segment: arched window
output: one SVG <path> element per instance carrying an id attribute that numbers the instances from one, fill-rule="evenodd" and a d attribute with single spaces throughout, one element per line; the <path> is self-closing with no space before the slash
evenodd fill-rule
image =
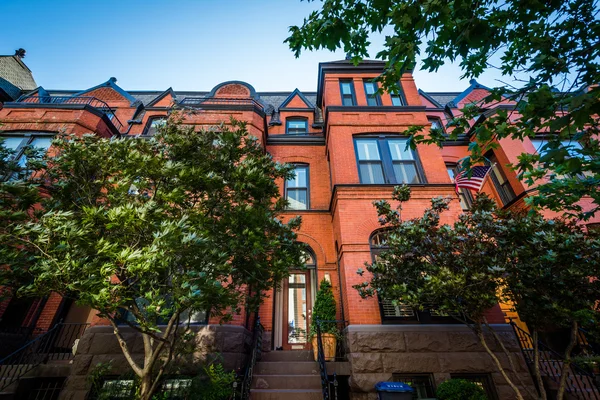
<path id="1" fill-rule="evenodd" d="M 301 258 L 304 265 L 307 269 L 316 269 L 316 260 L 314 255 L 311 249 L 310 249 L 307 245 L 306 248 L 302 250 L 302 254 Z"/>

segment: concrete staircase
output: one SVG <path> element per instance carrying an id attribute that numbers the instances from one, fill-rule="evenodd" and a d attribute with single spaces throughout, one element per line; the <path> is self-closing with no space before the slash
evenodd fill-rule
<path id="1" fill-rule="evenodd" d="M 263 353 L 262 359 L 255 365 L 250 400 L 321 400 L 322 396 L 319 366 L 313 359 L 312 351 L 273 351 L 268 353 Z"/>

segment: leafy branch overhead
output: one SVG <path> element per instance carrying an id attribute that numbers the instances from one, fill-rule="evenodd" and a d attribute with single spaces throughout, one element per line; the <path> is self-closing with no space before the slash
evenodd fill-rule
<path id="1" fill-rule="evenodd" d="M 522 154 L 512 166 L 518 170 L 520 179 L 530 185 L 539 184 L 539 194 L 532 196 L 531 204 L 559 211 L 566 209 L 583 218 L 590 218 L 600 208 L 600 173 L 598 131 L 600 108 L 600 23 L 598 0 L 540 1 L 533 0 L 501 2 L 496 0 L 475 1 L 405 0 L 323 0 L 320 9 L 311 13 L 301 26 L 292 26 L 286 42 L 298 58 L 302 50 L 341 49 L 351 56 L 355 64 L 370 56 L 368 49 L 371 35 L 385 36 L 383 48 L 374 56 L 386 62 L 383 72 L 378 78 L 385 90 L 394 93 L 403 73 L 417 67 L 433 73 L 448 61 L 458 63 L 463 73 L 462 78 L 478 78 L 493 70 L 499 71 L 509 84 L 503 82 L 480 102 L 468 104 L 447 122 L 450 131 L 449 138 L 434 129 L 429 136 L 423 133 L 423 127 L 413 127 L 406 132 L 413 138 L 412 147 L 417 143 L 434 143 L 440 145 L 447 139 L 454 139 L 465 134 L 471 135 L 470 157 L 464 160 L 464 168 L 483 161 L 483 154 L 495 147 L 500 139 L 544 138 L 545 142 L 536 154 Z M 592 209 L 582 209 L 579 199 L 589 196 L 593 201 Z"/>

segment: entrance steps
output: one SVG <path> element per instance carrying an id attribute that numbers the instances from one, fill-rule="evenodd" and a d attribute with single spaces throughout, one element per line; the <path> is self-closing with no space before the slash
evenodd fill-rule
<path id="1" fill-rule="evenodd" d="M 250 396 L 251 400 L 322 400 L 321 382 L 319 366 L 313 359 L 312 351 L 273 351 L 268 353 L 263 353 L 261 361 L 257 362 L 255 366 Z"/>

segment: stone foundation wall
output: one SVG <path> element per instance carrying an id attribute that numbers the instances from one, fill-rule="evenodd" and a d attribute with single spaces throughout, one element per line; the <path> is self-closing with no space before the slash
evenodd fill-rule
<path id="1" fill-rule="evenodd" d="M 60 400 L 84 400 L 91 387 L 87 377 L 98 364 L 112 362 L 111 375 L 131 374 L 132 370 L 123 355 L 111 327 L 105 326 L 97 326 L 88 329 L 77 346 L 77 352 L 72 363 L 71 373 L 60 396 Z M 191 326 L 196 333 L 193 345 L 195 350 L 193 354 L 189 354 L 174 361 L 180 374 L 195 374 L 195 365 L 215 360 L 223 364 L 226 369 L 233 370 L 240 370 L 244 364 L 246 351 L 251 345 L 251 333 L 243 327 L 230 325 Z M 134 355 L 134 359 L 140 363 L 143 359 L 143 343 L 142 336 L 130 328 L 123 328 L 123 336 Z"/>
<path id="2" fill-rule="evenodd" d="M 349 359 L 351 366 L 351 374 L 350 383 L 352 400 L 373 400 L 377 398 L 374 387 L 378 381 L 392 381 L 392 374 L 432 374 L 436 386 L 448 379 L 454 373 L 490 374 L 500 400 L 511 400 L 516 398 L 515 393 L 504 379 L 491 358 L 472 331 L 462 325 L 349 325 L 348 330 Z M 514 362 L 516 371 L 512 371 L 506 356 L 495 342 L 491 334 L 486 335 L 488 346 L 493 350 L 507 372 L 518 386 L 518 376 L 534 394 L 535 388 L 517 340 L 510 325 L 492 325 L 496 332 L 500 335 Z M 522 386 L 520 391 L 527 399 L 531 398 Z"/>

